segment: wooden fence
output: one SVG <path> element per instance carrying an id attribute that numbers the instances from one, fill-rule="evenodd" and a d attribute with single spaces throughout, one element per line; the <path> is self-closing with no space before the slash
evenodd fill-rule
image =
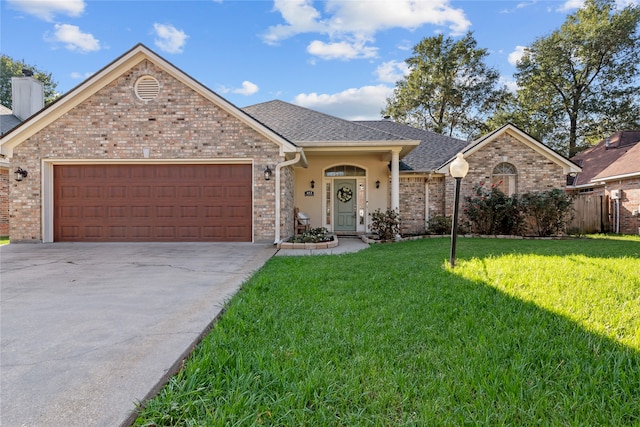
<path id="1" fill-rule="evenodd" d="M 583 233 L 588 233 L 605 232 L 610 231 L 609 216 L 609 203 L 608 196 L 590 194 L 578 194 L 574 200 L 574 218 L 567 228 L 571 231 L 577 231 Z"/>

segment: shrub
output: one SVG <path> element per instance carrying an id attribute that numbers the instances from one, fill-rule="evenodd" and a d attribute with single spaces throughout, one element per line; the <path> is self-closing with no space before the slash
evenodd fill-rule
<path id="1" fill-rule="evenodd" d="M 563 190 L 559 189 L 554 189 L 546 192 L 528 193 L 521 196 L 522 203 L 528 214 L 532 219 L 538 236 L 548 236 L 556 234 L 565 229 L 567 225 L 573 218 L 573 198 Z"/>
<path id="2" fill-rule="evenodd" d="M 511 235 L 516 235 L 521 233 L 524 227 L 524 213 L 517 196 L 509 197 L 493 185 L 488 189 L 479 184 L 474 187 L 474 195 L 465 197 L 466 205 L 463 211 L 468 220 L 471 231 L 479 234 L 492 235 L 496 234 Z"/>
<path id="3" fill-rule="evenodd" d="M 384 212 L 378 209 L 372 213 L 370 213 L 371 219 L 370 229 L 372 233 L 378 235 L 381 240 L 394 240 L 396 236 L 400 234 L 400 218 L 398 212 L 393 209 L 388 209 Z"/>
<path id="4" fill-rule="evenodd" d="M 452 226 L 452 218 L 443 216 L 436 215 L 429 220 L 427 224 L 427 232 L 430 234 L 447 234 L 451 232 Z"/>

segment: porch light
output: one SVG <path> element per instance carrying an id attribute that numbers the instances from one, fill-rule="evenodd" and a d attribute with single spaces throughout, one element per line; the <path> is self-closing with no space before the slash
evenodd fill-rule
<path id="1" fill-rule="evenodd" d="M 28 174 L 28 172 L 20 167 L 18 167 L 16 171 L 14 173 L 14 177 L 16 181 L 22 181 Z"/>
<path id="2" fill-rule="evenodd" d="M 316 181 L 312 180 L 311 179 L 310 184 L 311 189 L 314 189 L 315 187 L 315 182 Z"/>
<path id="3" fill-rule="evenodd" d="M 460 182 L 467 174 L 469 169 L 469 165 L 467 161 L 465 161 L 462 153 L 458 153 L 455 160 L 450 164 L 449 171 L 452 177 L 456 179 L 455 190 L 454 207 L 452 224 L 451 241 L 450 264 L 452 268 L 455 266 L 455 258 L 457 234 L 458 211 L 460 192 Z"/>
<path id="4" fill-rule="evenodd" d="M 380 182 L 378 179 L 375 183 L 376 189 L 379 189 L 380 187 Z"/>
<path id="5" fill-rule="evenodd" d="M 268 181 L 271 179 L 272 174 L 272 170 L 271 170 L 268 165 L 264 171 L 264 178 L 267 182 Z"/>

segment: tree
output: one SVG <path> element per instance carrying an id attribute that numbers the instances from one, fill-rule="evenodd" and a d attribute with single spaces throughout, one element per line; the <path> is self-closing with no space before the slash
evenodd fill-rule
<path id="1" fill-rule="evenodd" d="M 420 128 L 451 136 L 460 136 L 469 139 L 486 131 L 485 124 L 486 118 L 501 101 L 507 92 L 505 87 L 498 87 L 499 75 L 498 71 L 487 66 L 484 61 L 488 54 L 487 49 L 479 49 L 473 36 L 470 31 L 462 39 L 455 41 L 450 37 L 440 35 L 423 39 L 413 49 L 413 56 L 405 61 L 409 67 L 410 72 L 407 77 L 397 82 L 393 96 L 388 98 L 386 108 L 381 112 L 397 121 Z"/>
<path id="2" fill-rule="evenodd" d="M 640 125 L 640 38 L 637 31 L 640 20 L 640 7 L 631 5 L 616 11 L 615 0 L 586 0 L 584 7 L 568 17 L 561 27 L 548 36 L 536 39 L 525 51 L 524 55 L 517 65 L 516 79 L 519 87 L 516 99 L 517 113 L 511 112 L 511 119 L 541 140 L 571 156 L 590 143 L 618 130 Z M 517 123 L 533 112 L 544 112 L 528 123 Z M 544 135 L 535 135 L 531 127 L 541 129 Z"/>
<path id="3" fill-rule="evenodd" d="M 12 109 L 12 100 L 11 77 L 19 77 L 23 75 L 22 70 L 27 68 L 33 72 L 33 77 L 44 83 L 45 97 L 45 105 L 48 105 L 56 99 L 59 95 L 56 91 L 57 83 L 52 79 L 52 74 L 38 69 L 36 66 L 26 64 L 24 61 L 17 61 L 4 54 L 0 56 L 0 104 Z"/>

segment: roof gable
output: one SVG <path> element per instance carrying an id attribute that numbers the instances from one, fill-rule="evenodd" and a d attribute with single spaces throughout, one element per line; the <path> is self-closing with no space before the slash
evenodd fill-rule
<path id="1" fill-rule="evenodd" d="M 234 117 L 255 130 L 278 145 L 282 154 L 300 151 L 293 143 L 265 126 L 170 63 L 142 44 L 138 44 L 80 84 L 46 108 L 37 113 L 5 135 L 0 140 L 1 153 L 12 157 L 13 148 L 47 126 L 94 94 L 143 61 L 148 60 L 168 74 L 198 93 Z"/>
<path id="2" fill-rule="evenodd" d="M 355 122 L 349 121 L 333 116 L 278 100 L 274 100 L 242 108 L 245 112 L 294 143 L 306 149 L 317 147 L 324 149 L 334 147 L 369 148 L 374 146 L 379 148 L 394 146 L 401 150 L 400 156 L 403 157 L 419 144 L 418 140 L 391 133 Z"/>
<path id="3" fill-rule="evenodd" d="M 430 173 L 444 162 L 468 145 L 468 142 L 444 135 L 438 134 L 434 132 L 416 128 L 389 120 L 380 120 L 376 121 L 357 121 L 356 123 L 371 127 L 406 138 L 419 140 L 421 144 L 404 158 L 401 164 L 401 169 L 404 171 Z"/>
<path id="4" fill-rule="evenodd" d="M 632 175 L 640 175 L 640 130 L 636 131 L 620 131 L 573 157 L 572 160 L 578 163 L 582 167 L 582 171 L 575 179 L 573 186 L 589 186 L 596 182 Z"/>
<path id="5" fill-rule="evenodd" d="M 505 134 L 509 135 L 521 143 L 527 146 L 546 158 L 562 167 L 565 174 L 581 172 L 581 168 L 575 163 L 564 156 L 558 153 L 512 124 L 509 123 L 474 141 L 461 150 L 465 157 L 469 157 L 484 147 L 491 142 Z M 449 165 L 456 157 L 452 157 L 438 167 L 437 172 L 447 174 Z"/>

